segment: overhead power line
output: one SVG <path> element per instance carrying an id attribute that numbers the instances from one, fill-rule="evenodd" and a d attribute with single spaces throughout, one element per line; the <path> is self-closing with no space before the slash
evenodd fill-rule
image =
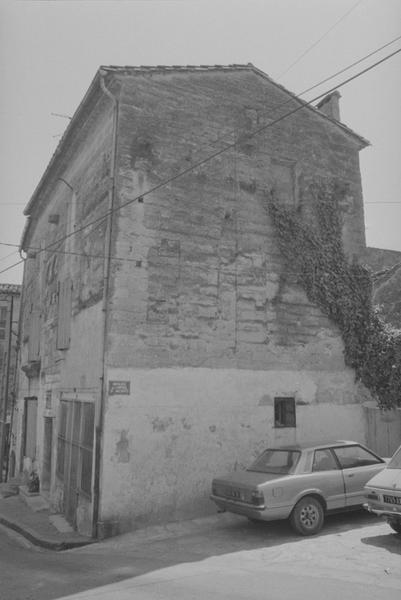
<path id="1" fill-rule="evenodd" d="M 341 17 L 317 40 L 311 45 L 294 61 L 281 73 L 277 76 L 280 78 L 287 73 L 297 64 L 314 48 L 338 25 L 353 11 L 356 9 L 359 4 L 361 4 L 362 0 L 359 0 Z"/>
<path id="2" fill-rule="evenodd" d="M 344 68 L 340 70 L 316 84 L 310 87 L 297 95 L 302 95 L 324 84 L 354 67 L 384 49 L 398 41 L 401 40 L 401 35 L 400 35 L 389 42 L 385 44 L 366 55 Z"/>
<path id="3" fill-rule="evenodd" d="M 301 92 L 294 94 L 297 96 L 301 96 L 317 88 L 361 63 L 386 48 L 398 41 L 401 40 L 401 35 L 400 35 L 366 55 L 317 83 Z M 268 109 L 268 114 L 269 114 L 293 101 L 293 98 L 292 98 L 275 106 Z M 27 202 L 0 202 L 0 206 L 25 206 Z M 213 141 L 214 146 L 219 141 L 227 138 L 227 135 L 232 135 L 236 133 L 236 129 L 231 131 L 222 136 L 220 136 Z M 208 144 L 204 144 L 197 148 L 197 150 L 207 147 L 210 147 L 210 143 Z M 261 116 L 266 116 L 263 112 Z"/>
<path id="4" fill-rule="evenodd" d="M 100 259 L 109 258 L 116 261 L 123 261 L 134 262 L 143 261 L 143 257 L 139 256 L 135 258 L 122 257 L 110 255 L 92 254 L 84 252 L 62 250 L 53 248 L 46 250 L 51 253 L 56 254 L 78 256 L 88 259 Z M 401 201 L 369 201 L 364 203 L 364 205 L 401 205 Z M 147 239 L 155 241 L 156 237 L 155 235 L 150 235 L 131 233 L 130 237 L 134 236 L 142 240 Z M 44 249 L 38 246 L 27 246 L 25 251 L 31 251 L 38 254 L 45 251 Z M 20 244 L 16 243 L 12 243 L 0 242 L 0 246 L 19 248 Z M 18 251 L 13 251 L 13 252 L 0 259 L 2 261 L 8 258 Z M 201 234 L 194 234 L 200 237 L 204 236 Z M 153 206 L 156 203 L 152 203 Z M 148 207 L 149 203 L 147 203 Z M 18 264 L 20 264 L 20 260 Z"/>
<path id="5" fill-rule="evenodd" d="M 91 226 L 103 221 L 114 213 L 139 200 L 143 202 L 143 198 L 182 177 L 238 145 L 241 139 L 237 139 L 223 148 L 213 153 L 207 157 L 196 162 L 186 169 L 150 188 L 142 193 L 112 209 L 108 210 L 105 214 L 53 242 L 38 252 L 38 253 L 47 251 L 56 245 L 77 234 Z M 334 87 L 305 102 L 294 96 L 293 100 L 300 102 L 300 105 L 285 114 L 247 134 L 248 139 L 254 137 L 304 108 L 309 106 L 318 100 L 375 68 L 379 65 L 401 52 L 401 47 L 395 51 L 338 84 Z M 24 260 L 24 258 L 16 263 L 0 271 L 1 274 L 21 264 Z"/>

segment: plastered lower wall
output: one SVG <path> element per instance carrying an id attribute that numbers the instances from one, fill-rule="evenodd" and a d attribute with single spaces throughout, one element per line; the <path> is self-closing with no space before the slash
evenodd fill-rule
<path id="1" fill-rule="evenodd" d="M 213 476 L 245 466 L 267 445 L 308 440 L 337 439 L 352 439 L 365 442 L 365 427 L 362 408 L 358 401 L 352 372 L 276 371 L 269 372 L 228 369 L 188 369 L 114 370 L 108 372 L 108 380 L 130 381 L 130 395 L 113 395 L 108 398 L 105 420 L 105 433 L 103 451 L 101 517 L 103 523 L 118 523 L 119 531 L 151 522 L 184 518 L 215 511 L 208 497 Z M 273 398 L 281 395 L 295 395 L 297 427 L 282 429 L 274 428 Z"/>

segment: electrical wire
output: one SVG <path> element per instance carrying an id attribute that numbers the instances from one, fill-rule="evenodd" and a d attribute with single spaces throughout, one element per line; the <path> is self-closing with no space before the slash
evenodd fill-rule
<path id="1" fill-rule="evenodd" d="M 0 258 L 0 262 L 7 259 L 8 258 L 17 253 L 17 251 L 16 250 L 5 256 Z M 1 243 L 0 241 L 0 245 L 9 246 L 13 246 L 18 248 L 19 246 L 19 244 L 11 244 Z"/>
<path id="2" fill-rule="evenodd" d="M 295 94 L 297 96 L 301 96 L 317 88 L 361 63 L 401 39 L 401 35 L 400 35 L 366 55 L 346 67 L 345 67 L 326 78 L 299 93 Z M 215 145 L 217 142 L 221 141 L 228 136 L 235 134 L 235 130 L 233 130 L 215 139 L 212 143 L 204 144 L 198 147 L 197 150 Z M 293 97 L 287 101 L 270 108 L 267 115 L 293 101 Z M 0 202 L 0 206 L 25 206 L 27 203 L 19 202 L 15 203 L 11 202 Z M 267 116 L 262 111 L 261 116 Z"/>
<path id="3" fill-rule="evenodd" d="M 355 5 L 354 5 L 338 20 L 316 41 L 310 46 L 294 61 L 281 73 L 278 75 L 278 79 L 289 72 L 293 67 L 297 64 L 314 48 L 339 24 L 353 11 L 356 9 L 359 4 L 361 4 L 362 0 L 358 0 Z"/>
<path id="4" fill-rule="evenodd" d="M 400 35 L 378 48 L 366 55 L 344 68 L 340 70 L 316 84 L 309 88 L 296 95 L 300 96 L 324 84 L 354 67 L 384 49 L 401 39 L 401 35 Z"/>
<path id="5" fill-rule="evenodd" d="M 39 251 L 38 253 L 47 251 L 54 246 L 77 234 L 91 226 L 96 224 L 107 218 L 112 214 L 137 201 L 143 201 L 143 198 L 180 178 L 210 161 L 238 145 L 240 138 L 203 159 L 198 161 L 175 175 L 163 181 L 135 197 L 109 210 L 103 215 L 57 240 Z M 247 134 L 248 139 L 257 135 L 299 111 L 315 102 L 321 98 L 356 79 L 401 52 L 401 47 L 395 51 L 338 84 L 334 87 L 305 102 L 295 97 L 291 100 L 300 102 L 300 105 L 285 114 Z M 25 260 L 23 259 L 16 263 L 0 271 L 1 274 L 21 264 Z"/>

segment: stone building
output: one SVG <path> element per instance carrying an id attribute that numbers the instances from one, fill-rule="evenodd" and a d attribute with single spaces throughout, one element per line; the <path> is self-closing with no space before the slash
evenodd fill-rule
<path id="1" fill-rule="evenodd" d="M 18 344 L 18 325 L 20 304 L 21 286 L 19 285 L 2 283 L 0 287 L 0 482 L 7 480 L 8 475 L 14 475 L 15 467 L 15 450 L 10 435 L 12 420 L 14 413 L 13 409 L 15 400 Z M 11 452 L 11 465 L 10 462 L 10 450 Z"/>
<path id="2" fill-rule="evenodd" d="M 318 178 L 333 178 L 346 183 L 349 191 L 343 210 L 343 242 L 349 256 L 356 260 L 365 250 L 363 207 L 358 152 L 368 143 L 339 121 L 339 93 L 330 94 L 316 109 L 306 105 L 251 64 L 207 67 L 101 67 L 72 119 L 26 209 L 27 222 L 20 247 L 26 254 L 23 284 L 21 371 L 16 431 L 19 441 L 18 465 L 24 470 L 37 469 L 42 490 L 55 510 L 61 510 L 82 533 L 108 535 L 150 523 L 187 518 L 215 510 L 208 499 L 210 482 L 215 474 L 245 464 L 267 444 L 328 437 L 366 440 L 362 401 L 366 396 L 354 384 L 354 373 L 344 365 L 342 340 L 338 331 L 287 274 L 265 205 L 272 188 L 282 203 L 305 206 L 310 202 L 309 185 Z M 36 418 L 36 430 L 29 433 L 22 424 Z"/>

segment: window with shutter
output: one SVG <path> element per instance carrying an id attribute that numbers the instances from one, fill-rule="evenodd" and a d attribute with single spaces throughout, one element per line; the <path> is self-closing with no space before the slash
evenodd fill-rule
<path id="1" fill-rule="evenodd" d="M 67 278 L 63 281 L 59 282 L 58 291 L 58 313 L 57 336 L 57 349 L 62 350 L 68 349 L 70 345 L 71 306 L 72 296 L 72 283 L 71 278 Z"/>
<path id="2" fill-rule="evenodd" d="M 40 315 L 39 310 L 33 309 L 30 315 L 29 331 L 28 350 L 28 361 L 37 361 L 40 356 Z"/>

